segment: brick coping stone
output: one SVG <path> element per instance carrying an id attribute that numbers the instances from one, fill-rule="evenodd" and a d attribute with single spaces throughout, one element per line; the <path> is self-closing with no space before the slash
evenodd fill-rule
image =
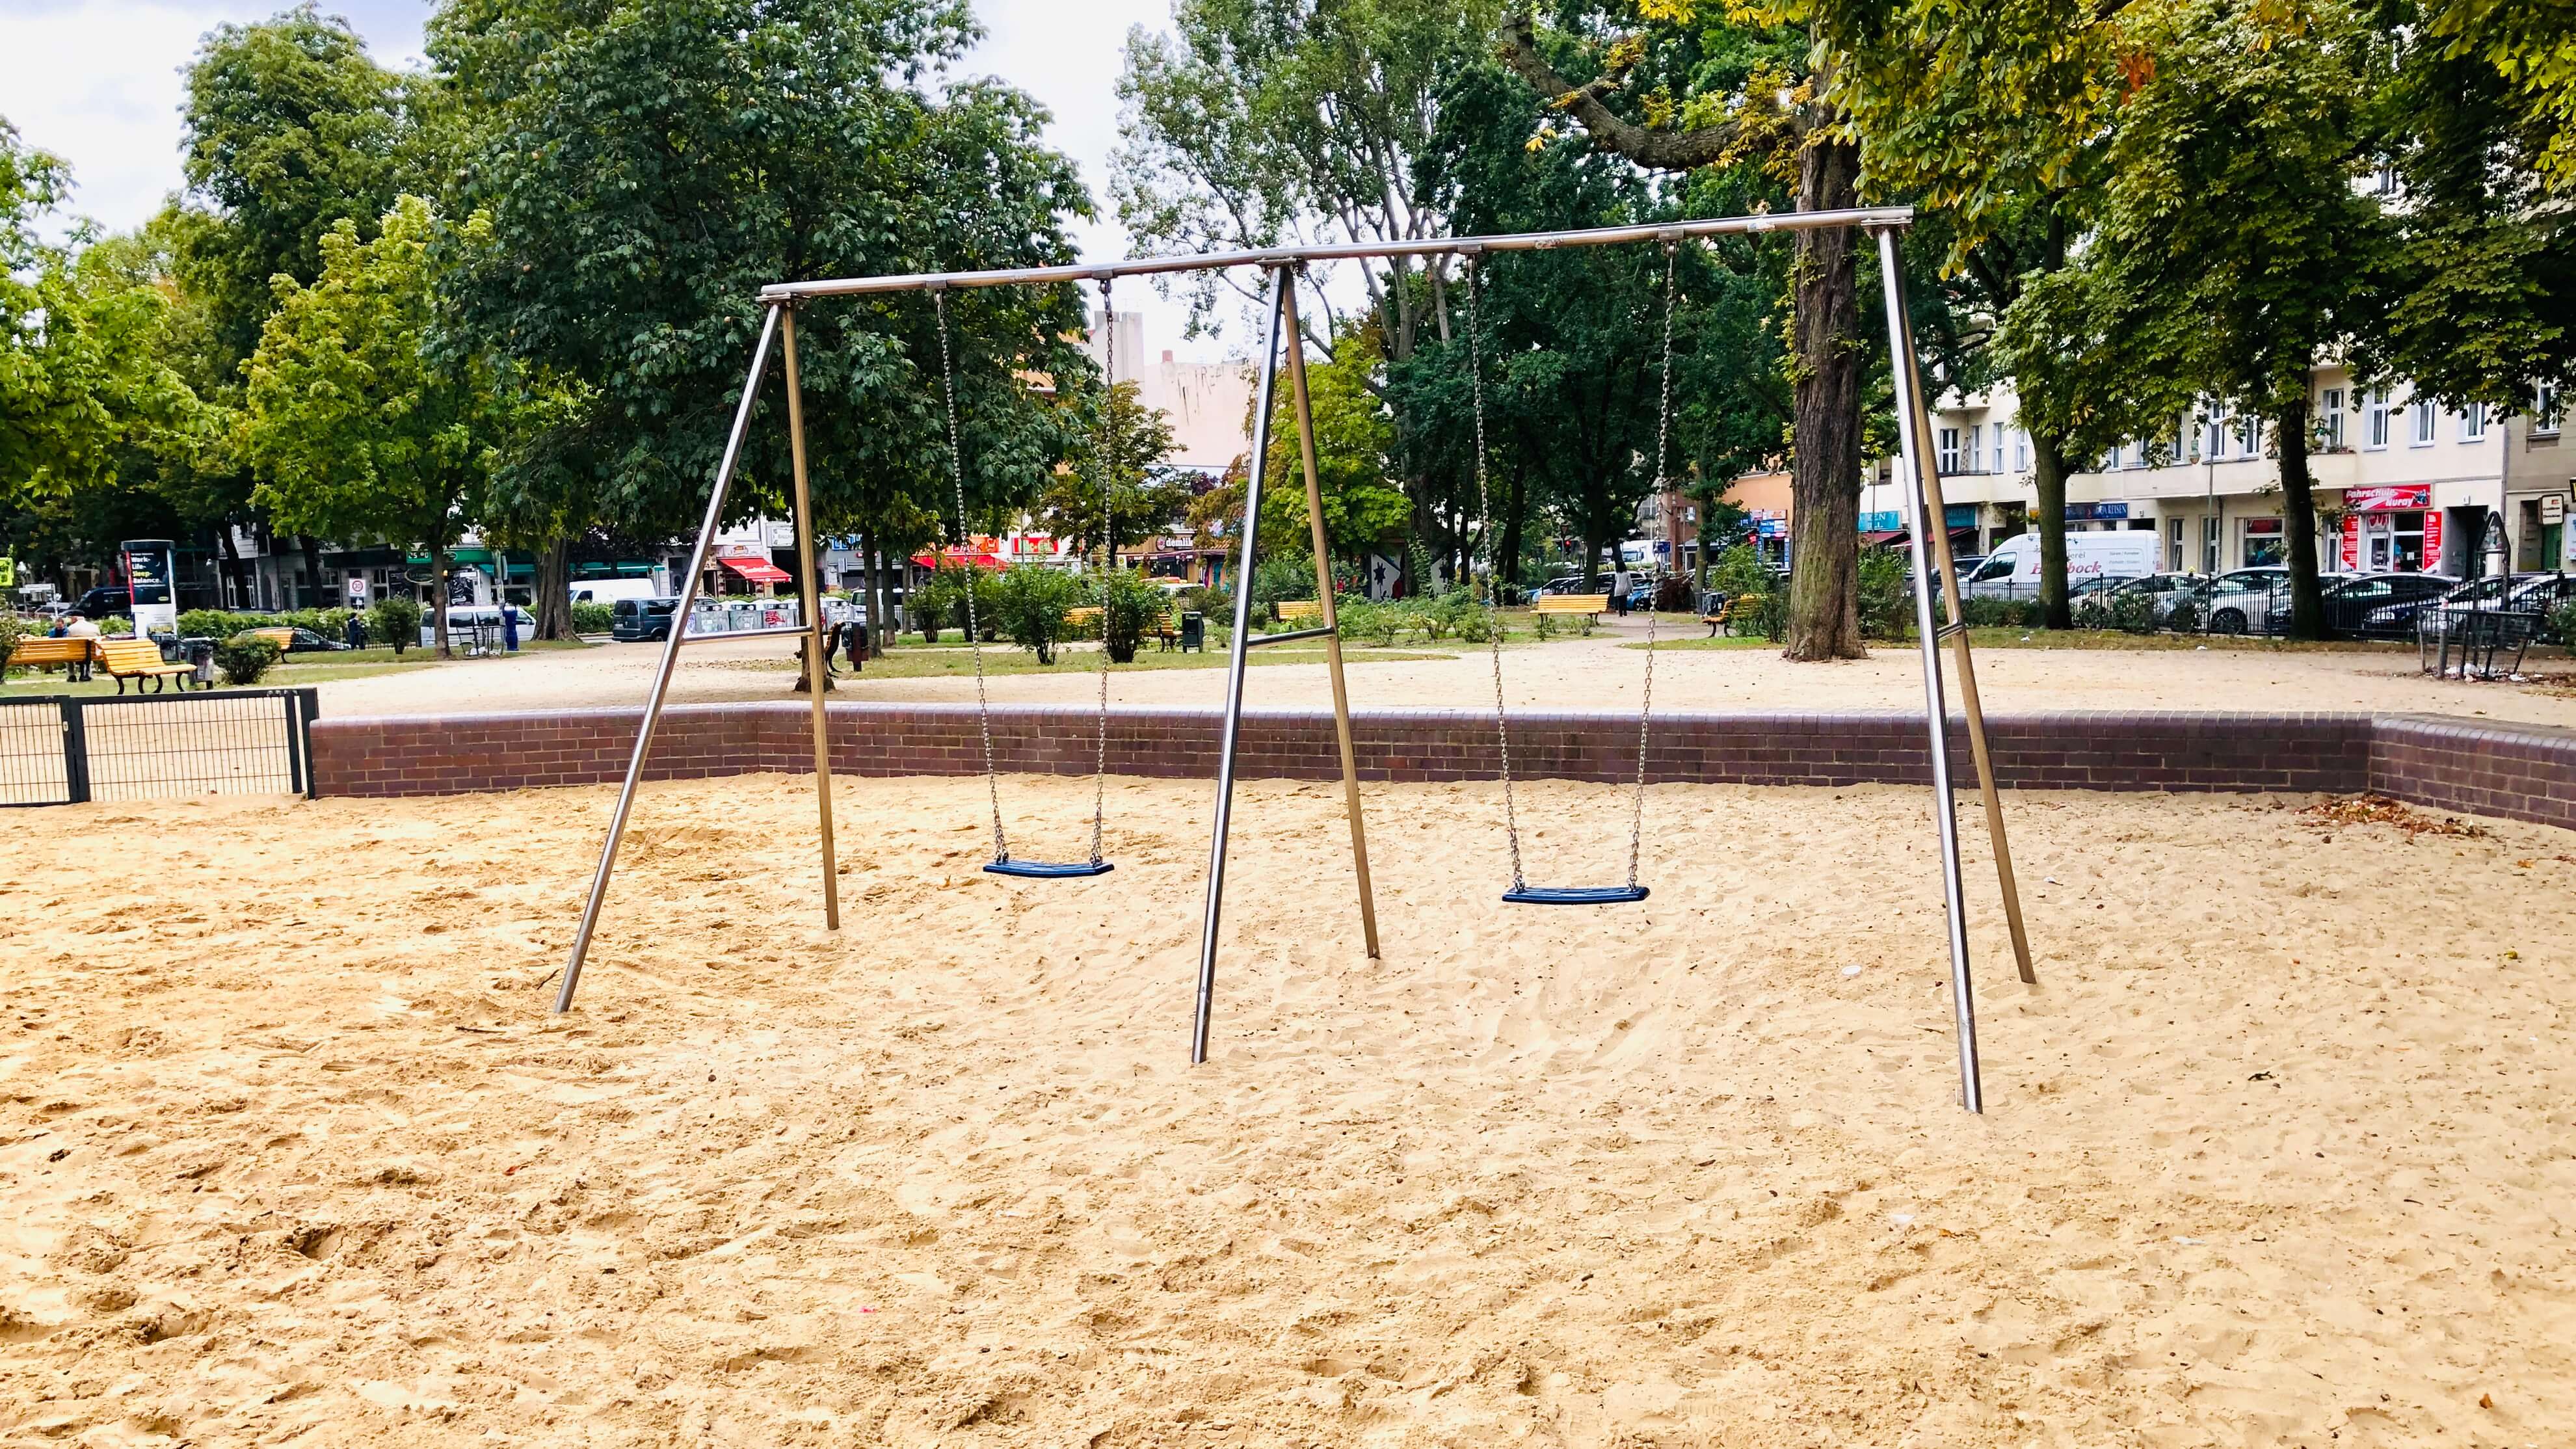
<path id="1" fill-rule="evenodd" d="M 2008 788 L 2165 791 L 2381 793 L 2427 806 L 2576 828 L 2576 730 L 2429 714 L 2150 710 L 1989 714 L 1989 735 L 1999 777 Z M 552 711 L 316 720 L 312 729 L 318 794 L 356 796 L 450 794 L 620 780 L 643 712 L 637 706 Z M 1889 711 L 1668 713 L 1655 716 L 1646 764 L 1649 782 L 1837 785 L 1929 782 L 1928 753 L 1919 714 Z M 811 771 L 810 706 L 783 701 L 666 707 L 648 765 L 648 779 Z M 828 705 L 834 772 L 864 775 L 973 774 L 984 765 L 975 709 L 965 704 L 848 702 Z M 1499 765 L 1492 714 L 1469 709 L 1360 711 L 1353 732 L 1364 781 L 1490 780 Z M 1510 718 L 1514 774 L 1615 783 L 1635 776 L 1635 714 L 1533 710 Z M 1114 774 L 1213 779 L 1222 717 L 1216 710 L 1122 707 L 1109 711 L 1108 758 Z M 1092 769 L 1098 717 L 1091 709 L 1014 703 L 990 710 L 996 764 L 1005 771 L 1084 775 Z M 1329 710 L 1246 710 L 1238 746 L 1238 774 L 1250 778 L 1335 779 L 1340 773 Z M 1962 720 L 1950 720 L 1955 783 L 1975 783 Z"/>

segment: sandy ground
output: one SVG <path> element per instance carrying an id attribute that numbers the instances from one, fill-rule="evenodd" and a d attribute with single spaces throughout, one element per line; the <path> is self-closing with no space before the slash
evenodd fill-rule
<path id="1" fill-rule="evenodd" d="M 2023 795 L 2012 810 L 2046 984 L 2026 990 L 1998 969 L 1990 885 L 1975 886 L 1989 1116 L 1957 1110 L 1931 839 L 1919 791 L 1659 788 L 1642 907 L 1518 912 L 1500 906 L 1489 786 L 1381 788 L 1370 797 L 1387 959 L 1361 956 L 1333 789 L 1263 782 L 1244 787 L 1212 1062 L 1184 1066 L 1208 802 L 1204 785 L 1114 781 L 1111 877 L 1049 886 L 980 875 L 980 781 L 840 781 L 847 929 L 819 928 L 805 783 L 761 776 L 650 788 L 576 1014 L 543 1014 L 609 796 L 591 789 L 413 802 L 227 800 L 29 813 L 1 838 L 0 1441 L 55 1444 L 2087 1446 L 2562 1445 L 2576 1441 L 2576 1279 L 2565 1209 L 2576 1189 L 2576 964 L 2564 930 L 2576 835 L 2505 823 L 2474 839 L 2319 824 L 2271 801 Z M 1602 791 L 1536 787 L 1549 882 L 1608 876 L 1621 812 Z M 1088 798 L 1080 781 L 1003 783 L 1029 849 L 1071 848 Z"/>
<path id="2" fill-rule="evenodd" d="M 1987 707 L 1998 711 L 2070 709 L 2293 709 L 2431 712 L 2576 726 L 2576 674 L 2561 660 L 2535 666 L 2559 676 L 2559 688 L 2434 680 L 2417 673 L 2413 651 L 2305 652 L 2211 648 L 2205 652 L 1991 649 L 1977 657 Z M 464 664 L 322 684 L 323 709 L 340 716 L 633 705 L 648 691 L 660 650 L 648 645 L 610 645 L 583 652 Z M 1880 648 L 1867 661 L 1793 665 L 1763 647 L 1657 654 L 1654 698 L 1659 709 L 1755 709 L 1799 711 L 1922 707 L 1920 664 L 1911 648 Z M 1633 622 L 1627 631 L 1515 648 L 1505 654 L 1506 688 L 1514 708 L 1633 709 L 1643 681 L 1643 652 L 1617 646 L 1643 634 Z M 1462 649 L 1450 659 L 1373 662 L 1371 648 L 1352 648 L 1350 678 L 1355 708 L 1489 708 L 1492 670 L 1483 650 Z M 795 676 L 782 665 L 794 652 L 770 640 L 691 646 L 674 681 L 674 700 L 783 699 Z M 1139 706 L 1221 706 L 1223 670 L 1138 671 L 1113 674 L 1112 700 Z M 1250 708 L 1325 707 L 1330 703 L 1325 669 L 1316 663 L 1266 666 L 1249 671 L 1245 697 Z M 1091 704 L 1098 684 L 1087 674 L 996 676 L 989 683 L 994 700 Z M 841 680 L 835 699 L 972 700 L 971 678 Z"/>

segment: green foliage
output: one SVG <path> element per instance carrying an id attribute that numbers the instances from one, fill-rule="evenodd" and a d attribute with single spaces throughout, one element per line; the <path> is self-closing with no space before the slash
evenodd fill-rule
<path id="1" fill-rule="evenodd" d="M 1355 598 L 1346 598 L 1335 601 L 1339 637 L 1383 647 L 1391 645 L 1410 627 L 1402 605 Z"/>
<path id="2" fill-rule="evenodd" d="M 925 644 L 937 645 L 943 627 L 952 611 L 962 606 L 956 596 L 959 586 L 952 569 L 940 568 L 910 589 L 906 603 L 912 621 L 922 634 Z"/>
<path id="3" fill-rule="evenodd" d="M 408 132 L 404 79 L 374 63 L 345 19 L 323 15 L 308 1 L 263 23 L 221 25 L 208 35 L 186 78 L 184 171 L 191 191 L 213 207 L 215 224 L 191 230 L 184 260 L 196 289 L 208 299 L 218 343 L 231 358 L 247 357 L 257 346 L 271 306 L 272 277 L 284 276 L 308 285 L 323 273 L 323 240 L 344 220 L 370 236 L 402 185 Z"/>
<path id="4" fill-rule="evenodd" d="M 574 631 L 578 634 L 602 634 L 611 631 L 614 626 L 614 610 L 612 604 L 590 601 L 573 601 L 569 607 L 569 615 Z"/>
<path id="5" fill-rule="evenodd" d="M 1084 416 L 1070 421 L 1073 450 L 1070 468 L 1050 474 L 1032 509 L 1046 529 L 1088 558 L 1101 548 L 1105 524 L 1111 547 L 1124 548 L 1155 534 L 1185 513 L 1191 498 L 1182 476 L 1156 466 L 1174 447 L 1168 416 L 1160 410 L 1143 408 L 1137 383 L 1122 380 L 1103 397 L 1095 390 L 1081 399 Z M 1101 413 L 1106 410 L 1109 436 L 1103 440 Z"/>
<path id="6" fill-rule="evenodd" d="M 1971 627 L 2004 627 L 2037 628 L 2043 623 L 2042 608 L 2038 600 L 1971 597 L 1965 600 L 1961 611 L 1963 620 Z"/>
<path id="7" fill-rule="evenodd" d="M 1858 606 L 1862 637 L 1900 642 L 1911 637 L 1914 620 L 1912 593 L 1907 581 L 1907 560 L 1901 555 L 1882 549 L 1863 549 L 1858 558 Z"/>
<path id="8" fill-rule="evenodd" d="M 260 635 L 246 632 L 231 636 L 216 645 L 213 652 L 214 663 L 229 684 L 236 686 L 254 685 L 278 660 L 282 652 L 275 640 Z"/>
<path id="9" fill-rule="evenodd" d="M 464 336 L 532 378 L 577 380 L 587 395 L 528 442 L 570 484 L 532 483 L 534 493 L 578 496 L 623 528 L 652 535 L 688 529 L 723 446 L 761 319 L 758 289 L 777 280 L 1071 262 L 1067 223 L 1090 210 L 1073 164 L 1041 144 L 1043 113 L 1022 92 L 950 72 L 976 36 L 970 10 L 949 0 L 450 0 L 433 19 L 427 50 L 477 112 L 455 214 L 474 219 L 449 239 L 458 267 L 445 284 Z M 890 550 L 928 543 L 951 508 L 947 415 L 930 297 L 803 311 L 797 336 L 816 511 L 825 531 L 864 529 Z M 1077 346 L 1082 299 L 1070 287 L 981 289 L 947 294 L 971 528 L 1029 502 L 1071 445 L 1072 410 L 1024 384 L 1034 370 L 1077 397 L 1094 371 Z M 771 382 L 756 402 L 735 515 L 780 507 L 788 471 L 781 391 Z"/>
<path id="10" fill-rule="evenodd" d="M 1357 334 L 1337 338 L 1331 355 L 1308 363 L 1307 374 L 1327 543 L 1334 557 L 1347 559 L 1402 533 L 1410 521 L 1411 505 L 1393 480 L 1396 434 L 1393 419 L 1371 387 L 1385 360 L 1374 328 L 1345 328 Z M 1312 532 L 1303 484 L 1303 464 L 1291 390 L 1282 385 L 1275 401 L 1267 475 L 1279 485 L 1265 493 L 1261 545 L 1286 554 L 1312 555 Z"/>
<path id="11" fill-rule="evenodd" d="M 2081 629 L 2116 630 L 2141 635 L 2154 632 L 2155 624 L 2152 598 L 2143 592 L 2128 590 L 2116 592 L 2099 591 L 2086 595 L 2073 610 L 2074 623 Z"/>
<path id="12" fill-rule="evenodd" d="M 2549 616 L 2549 629 L 2559 643 L 2570 648 L 2576 648 L 2576 600 L 2570 600 L 2560 604 Z"/>
<path id="13" fill-rule="evenodd" d="M 371 640 L 390 645 L 399 654 L 417 640 L 425 610 L 416 599 L 389 595 L 377 600 L 367 612 L 367 627 Z"/>
<path id="14" fill-rule="evenodd" d="M 1275 555 L 1256 559 L 1251 589 L 1255 621 L 1274 620 L 1276 607 L 1282 601 L 1314 599 L 1318 597 L 1314 567 L 1310 558 L 1293 555 Z"/>
<path id="15" fill-rule="evenodd" d="M 2529 139 L 2526 156 L 2555 192 L 2576 189 L 2576 9 L 2562 0 L 2434 0 L 2418 9 L 2410 6 L 2406 19 L 2422 26 L 2439 49 L 2433 53 L 2446 62 L 2472 61 L 2490 69 L 2513 107 L 2513 130 Z"/>
<path id="16" fill-rule="evenodd" d="M 1083 587 L 1075 577 L 1061 569 L 1035 563 L 1015 565 L 1003 571 L 993 594 L 993 626 L 1017 645 L 1035 653 L 1040 663 L 1053 663 L 1057 645 L 1067 637 L 1067 614 L 1082 601 Z"/>
<path id="17" fill-rule="evenodd" d="M 1166 606 L 1166 593 L 1134 569 L 1117 569 L 1099 578 L 1095 600 L 1101 607 L 1100 632 L 1103 645 L 1113 663 L 1131 663 L 1146 632 L 1161 618 Z"/>
<path id="18" fill-rule="evenodd" d="M 470 361 L 451 360 L 431 348 L 437 310 L 430 250 L 434 219 L 426 201 L 407 196 L 386 214 L 376 241 L 360 242 L 354 223 L 342 221 L 322 240 L 323 274 L 311 287 L 280 279 L 277 304 L 249 366 L 247 442 L 263 476 L 253 496 L 282 529 L 334 537 L 382 537 L 443 548 L 454 544 L 478 499 L 501 416 L 485 373 Z M 444 627 L 444 597 L 434 600 Z"/>
<path id="19" fill-rule="evenodd" d="M 12 610 L 0 606 L 0 679 L 5 679 L 8 661 L 12 652 L 22 639 L 41 636 L 41 632 L 31 621 L 23 619 Z"/>

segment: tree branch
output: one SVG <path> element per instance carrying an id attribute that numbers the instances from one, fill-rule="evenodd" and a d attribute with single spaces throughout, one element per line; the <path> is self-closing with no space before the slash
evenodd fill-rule
<path id="1" fill-rule="evenodd" d="M 1524 11 L 1506 20 L 1502 33 L 1501 59 L 1554 108 L 1569 113 L 1595 142 L 1640 165 L 1654 170 L 1685 171 L 1720 162 L 1740 138 L 1740 127 L 1732 122 L 1677 132 L 1655 131 L 1623 119 L 1606 104 L 1604 97 L 1617 89 L 1617 81 L 1606 76 L 1577 87 L 1554 69 L 1539 51 L 1532 17 Z"/>

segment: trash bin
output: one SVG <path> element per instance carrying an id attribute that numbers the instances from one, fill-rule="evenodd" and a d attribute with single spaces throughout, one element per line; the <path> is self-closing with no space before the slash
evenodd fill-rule
<path id="1" fill-rule="evenodd" d="M 1204 615 L 1197 611 L 1183 611 L 1180 620 L 1178 648 L 1183 651 L 1196 650 L 1204 653 L 1205 643 Z"/>
<path id="2" fill-rule="evenodd" d="M 178 656 L 173 662 L 184 661 L 193 667 L 189 680 L 202 688 L 211 688 L 215 681 L 216 670 L 213 658 L 216 642 L 212 637 L 194 636 L 178 640 Z"/>

